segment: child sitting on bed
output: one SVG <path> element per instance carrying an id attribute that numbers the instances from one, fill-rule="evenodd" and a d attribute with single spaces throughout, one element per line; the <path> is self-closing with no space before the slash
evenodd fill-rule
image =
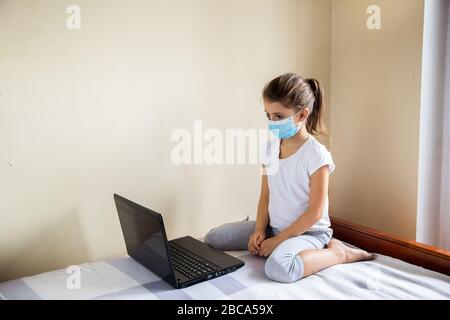
<path id="1" fill-rule="evenodd" d="M 329 175 L 335 168 L 330 152 L 313 135 L 320 133 L 323 96 L 323 92 L 320 83 L 314 79 L 305 79 L 293 73 L 288 73 L 274 79 L 265 86 L 262 96 L 268 121 L 269 128 L 277 138 L 268 145 L 276 150 L 278 165 L 276 172 L 271 174 L 267 173 L 267 164 L 263 166 L 262 184 L 256 221 L 243 221 L 230 223 L 211 229 L 205 236 L 205 243 L 212 247 L 226 251 L 243 250 L 247 249 L 253 254 L 268 258 L 265 264 L 265 274 L 270 279 L 281 282 L 293 282 L 331 266 L 338 264 L 373 259 L 373 255 L 362 250 L 348 247 L 338 240 L 334 239 L 328 214 L 328 187 Z"/>

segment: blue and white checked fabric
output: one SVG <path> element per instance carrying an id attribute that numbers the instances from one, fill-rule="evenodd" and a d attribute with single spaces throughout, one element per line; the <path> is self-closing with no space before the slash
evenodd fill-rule
<path id="1" fill-rule="evenodd" d="M 183 289 L 174 289 L 150 271 L 128 256 L 92 263 L 85 263 L 78 266 L 80 271 L 80 289 L 69 289 L 67 282 L 70 275 L 63 269 L 0 283 L 0 299 L 153 299 L 206 299 L 210 300 L 223 299 L 239 300 L 252 299 L 418 299 L 450 299 L 450 277 L 386 256 L 378 255 L 375 260 L 335 266 L 290 284 L 280 283 L 269 280 L 264 273 L 265 258 L 254 256 L 247 251 L 227 252 L 246 262 L 245 266 L 232 273 Z"/>

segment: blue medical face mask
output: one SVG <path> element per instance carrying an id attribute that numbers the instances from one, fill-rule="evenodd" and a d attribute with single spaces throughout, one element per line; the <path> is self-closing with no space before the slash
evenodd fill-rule
<path id="1" fill-rule="evenodd" d="M 268 120 L 268 124 L 269 128 L 274 135 L 280 139 L 288 139 L 294 136 L 301 128 L 303 124 L 302 124 L 298 126 L 296 125 L 293 119 L 301 110 L 296 114 L 288 118 L 282 120 L 276 121 Z"/>

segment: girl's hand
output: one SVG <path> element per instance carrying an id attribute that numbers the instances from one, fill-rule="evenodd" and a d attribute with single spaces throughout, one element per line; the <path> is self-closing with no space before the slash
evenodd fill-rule
<path id="1" fill-rule="evenodd" d="M 268 257 L 272 252 L 283 240 L 279 235 L 272 237 L 263 241 L 260 246 L 259 249 L 258 254 L 261 256 Z"/>
<path id="2" fill-rule="evenodd" d="M 248 244 L 248 249 L 251 253 L 256 254 L 258 254 L 258 252 L 260 245 L 263 241 L 265 238 L 265 231 L 256 231 L 250 236 Z"/>

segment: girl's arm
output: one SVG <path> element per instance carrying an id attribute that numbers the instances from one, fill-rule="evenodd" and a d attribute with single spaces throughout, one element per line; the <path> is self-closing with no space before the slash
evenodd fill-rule
<path id="1" fill-rule="evenodd" d="M 269 194 L 268 181 L 265 169 L 264 167 L 263 169 L 260 199 L 259 198 L 257 214 L 255 231 L 259 231 L 264 232 L 269 222 L 268 206 L 269 200 Z"/>
<path id="2" fill-rule="evenodd" d="M 328 194 L 329 171 L 328 164 L 319 169 L 311 176 L 310 187 L 310 204 L 307 210 L 290 226 L 277 235 L 282 239 L 287 239 L 302 234 L 318 221 L 321 219 Z"/>

